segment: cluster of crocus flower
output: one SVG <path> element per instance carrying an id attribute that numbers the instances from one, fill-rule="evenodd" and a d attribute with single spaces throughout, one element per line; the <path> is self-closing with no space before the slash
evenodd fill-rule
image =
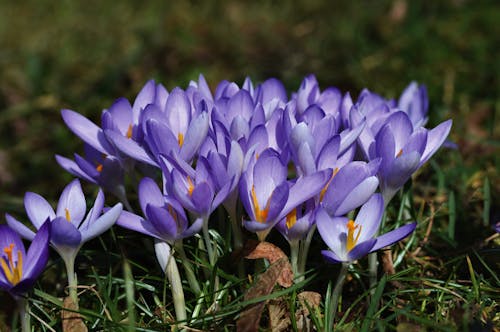
<path id="1" fill-rule="evenodd" d="M 289 96 L 280 80 L 270 79 L 256 85 L 247 77 L 242 86 L 230 81 L 221 81 L 212 92 L 201 74 L 198 81 L 192 81 L 186 89 L 176 87 L 170 91 L 152 80 L 146 83 L 133 102 L 121 97 L 102 113 L 100 126 L 75 111 L 63 109 L 62 116 L 69 129 L 85 143 L 85 156 L 75 154 L 74 160 L 56 155 L 57 162 L 73 175 L 95 184 L 115 195 L 129 211 L 122 211 L 121 203 L 103 213 L 104 197 L 100 189 L 94 206 L 84 220 L 86 206 L 79 182 L 75 180 L 63 192 L 56 213 L 40 195 L 26 193 L 25 204 L 29 219 L 38 230 L 47 219 L 53 225 L 50 242 L 68 266 L 68 276 L 74 274 L 72 265 L 82 243 L 100 234 L 117 220 L 118 225 L 154 237 L 158 260 L 173 285 L 180 285 L 179 274 L 170 250 L 173 245 L 183 255 L 182 240 L 201 231 L 210 266 L 215 266 L 219 250 L 210 237 L 210 217 L 217 208 L 225 207 L 231 223 L 235 250 L 243 246 L 242 228 L 255 233 L 262 242 L 272 229 L 277 229 L 290 243 L 293 269 L 298 277 L 304 274 L 309 247 L 316 228 L 329 249 L 322 252 L 328 262 L 352 262 L 367 254 L 404 238 L 416 228 L 414 222 L 377 237 L 384 209 L 398 190 L 443 144 L 451 128 L 451 121 L 444 122 L 432 129 L 426 129 L 428 102 L 425 87 L 412 82 L 397 100 L 389 100 L 364 89 L 357 100 L 333 87 L 322 90 L 313 74 L 305 77 L 299 89 Z M 141 214 L 135 214 L 128 202 L 125 177 L 137 170 L 144 176 L 137 187 Z M 7 214 L 8 224 L 26 239 L 33 239 L 35 233 Z M 15 259 L 2 264 L 5 277 L 8 265 L 16 270 Z M 186 320 L 185 309 L 176 318 Z M 360 208 L 354 220 L 347 217 Z M 181 311 L 182 303 L 176 303 L 176 310 Z M 154 179 L 155 169 L 161 184 Z M 177 299 L 182 302 L 184 297 L 177 293 Z"/>

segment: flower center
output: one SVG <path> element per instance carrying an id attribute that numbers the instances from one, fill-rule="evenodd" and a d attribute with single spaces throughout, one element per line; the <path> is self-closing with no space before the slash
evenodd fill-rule
<path id="1" fill-rule="evenodd" d="M 265 210 L 261 210 L 258 202 L 255 190 L 255 186 L 252 186 L 252 188 L 251 192 L 254 208 L 255 217 L 258 222 L 263 223 L 265 222 L 268 216 L 271 198 L 271 196 L 268 200 L 264 209 Z"/>
<path id="2" fill-rule="evenodd" d="M 330 184 L 337 173 L 338 173 L 339 169 L 338 167 L 336 168 L 335 168 L 330 179 L 321 191 L 320 194 L 320 202 L 322 201 L 327 190 Z"/>
<path id="3" fill-rule="evenodd" d="M 362 226 L 360 225 L 356 225 L 354 221 L 353 220 L 349 220 L 346 225 L 348 230 L 346 246 L 346 248 L 348 252 L 352 250 L 355 246 L 359 238 L 361 232 Z M 359 229 L 356 235 L 354 235 L 356 229 Z"/>
<path id="4" fill-rule="evenodd" d="M 286 219 L 286 225 L 288 229 L 291 229 L 295 224 L 297 220 L 297 215 L 296 208 L 291 211 L 291 212 L 287 214 Z"/>
<path id="5" fill-rule="evenodd" d="M 3 271 L 7 279 L 13 286 L 17 285 L 20 281 L 22 277 L 22 270 L 23 262 L 22 254 L 20 250 L 17 251 L 18 258 L 16 263 L 14 263 L 13 256 L 14 243 L 11 243 L 10 246 L 4 248 L 3 251 L 7 255 L 7 259 L 0 259 L 0 263 Z"/>

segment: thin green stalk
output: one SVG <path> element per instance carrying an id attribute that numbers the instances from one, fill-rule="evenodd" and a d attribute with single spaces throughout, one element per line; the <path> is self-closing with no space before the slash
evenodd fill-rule
<path id="1" fill-rule="evenodd" d="M 181 322 L 179 325 L 183 325 L 187 318 L 185 300 L 184 295 L 181 278 L 179 272 L 175 258 L 171 256 L 167 264 L 165 272 L 168 279 L 171 285 L 171 291 L 173 299 L 175 312 L 176 316 L 176 321 Z"/>
<path id="2" fill-rule="evenodd" d="M 300 244 L 299 240 L 293 240 L 289 242 L 290 245 L 291 263 L 293 275 L 296 282 L 300 282 L 298 279 L 299 273 L 298 269 L 299 269 L 298 263 L 299 257 L 299 250 Z"/>
<path id="3" fill-rule="evenodd" d="M 210 241 L 210 236 L 208 226 L 208 217 L 204 217 L 202 230 L 206 249 L 208 254 L 209 261 L 211 273 L 212 273 L 213 269 L 215 266 L 217 259 L 217 245 L 215 241 L 212 243 L 211 239 Z M 214 279 L 214 293 L 218 292 L 219 286 L 219 276 L 215 274 Z"/>
<path id="4" fill-rule="evenodd" d="M 193 268 L 185 253 L 182 241 L 181 239 L 174 244 L 175 250 L 179 255 L 184 269 L 186 273 L 187 279 L 190 286 L 190 288 L 194 293 L 197 297 L 201 292 L 201 289 L 199 285 L 198 280 L 193 270 Z"/>
<path id="5" fill-rule="evenodd" d="M 31 332 L 31 326 L 30 307 L 29 302 L 27 298 L 21 297 L 15 297 L 16 300 L 19 312 L 22 332 Z"/>
<path id="6" fill-rule="evenodd" d="M 298 272 L 301 277 L 300 277 L 298 282 L 304 280 L 305 269 L 307 261 L 308 254 L 311 242 L 316 229 L 316 224 L 312 225 L 305 239 L 301 240 L 300 243 L 299 261 L 298 268 Z"/>
<path id="7" fill-rule="evenodd" d="M 333 325 L 335 318 L 339 301 L 340 295 L 341 297 L 342 290 L 348 270 L 348 263 L 342 263 L 341 269 L 338 276 L 334 290 L 330 299 L 329 307 L 329 311 L 326 318 L 327 319 L 325 331 L 333 331 Z"/>
<path id="8" fill-rule="evenodd" d="M 68 287 L 69 295 L 76 306 L 78 307 L 78 299 L 77 288 L 78 284 L 77 280 L 77 276 L 74 270 L 74 257 L 67 257 L 67 258 L 63 256 L 66 268 L 68 281 Z"/>

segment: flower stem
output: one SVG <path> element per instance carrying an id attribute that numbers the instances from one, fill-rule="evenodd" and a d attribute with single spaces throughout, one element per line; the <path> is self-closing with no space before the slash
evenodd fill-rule
<path id="1" fill-rule="evenodd" d="M 291 262 L 294 280 L 298 282 L 302 281 L 298 279 L 299 273 L 299 253 L 300 241 L 298 240 L 293 240 L 291 241 L 290 242 L 290 248 Z"/>
<path id="2" fill-rule="evenodd" d="M 174 244 L 175 248 L 175 251 L 178 252 L 183 266 L 186 273 L 187 279 L 191 289 L 195 294 L 197 297 L 201 292 L 201 290 L 199 285 L 198 280 L 193 270 L 193 268 L 185 253 L 182 241 L 181 239 Z"/>
<path id="3" fill-rule="evenodd" d="M 77 278 L 76 274 L 74 270 L 74 257 L 67 257 L 69 258 L 64 258 L 67 274 L 69 295 L 74 303 L 77 307 L 78 309 L 78 300 L 77 287 L 78 285 Z"/>
<path id="4" fill-rule="evenodd" d="M 313 236 L 316 229 L 316 224 L 313 224 L 307 234 L 306 238 L 300 241 L 299 254 L 298 269 L 298 273 L 300 276 L 298 280 L 296 281 L 298 282 L 302 281 L 304 278 L 306 264 L 309 250 L 312 239 Z"/>
<path id="5" fill-rule="evenodd" d="M 378 261 L 377 256 L 377 252 L 373 252 L 373 253 L 368 254 L 369 272 L 369 282 L 371 290 L 370 293 L 373 296 L 375 292 L 375 286 L 377 283 L 377 279 L 378 279 L 377 275 Z"/>
<path id="6" fill-rule="evenodd" d="M 28 299 L 23 297 L 16 297 L 16 300 L 19 312 L 22 332 L 31 332 L 30 306 Z"/>
<path id="7" fill-rule="evenodd" d="M 334 290 L 330 299 L 329 307 L 329 311 L 327 314 L 327 324 L 325 331 L 333 331 L 333 325 L 335 318 L 337 310 L 339 300 L 348 270 L 348 263 L 342 263 L 341 269 L 338 276 Z"/>
<path id="8" fill-rule="evenodd" d="M 179 325 L 183 325 L 187 318 L 185 302 L 183 288 L 182 283 L 177 265 L 175 258 L 171 256 L 167 264 L 165 272 L 168 279 L 171 285 L 171 289 L 174 305 L 176 316 L 176 320 L 179 322 L 183 322 Z"/>
<path id="9" fill-rule="evenodd" d="M 208 217 L 204 217 L 203 222 L 203 228 L 202 228 L 205 245 L 207 252 L 209 260 L 210 268 L 210 273 L 213 273 L 217 258 L 217 245 L 215 241 L 214 242 L 212 247 L 212 241 L 210 240 L 210 236 L 208 226 Z M 218 291 L 219 287 L 219 279 L 218 275 L 215 275 L 214 280 L 214 294 Z"/>

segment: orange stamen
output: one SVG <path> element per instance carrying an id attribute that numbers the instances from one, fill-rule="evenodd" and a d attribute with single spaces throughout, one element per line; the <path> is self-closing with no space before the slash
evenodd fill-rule
<path id="1" fill-rule="evenodd" d="M 401 149 L 396 156 L 396 158 L 400 157 L 402 154 L 403 153 L 403 149 Z"/>
<path id="2" fill-rule="evenodd" d="M 103 169 L 103 165 L 102 164 L 98 164 L 96 167 L 96 170 L 100 173 L 101 173 Z"/>
<path id="3" fill-rule="evenodd" d="M 192 196 L 192 194 L 194 190 L 194 185 L 190 177 L 188 176 L 187 175 L 188 188 L 188 192 L 189 196 Z"/>
<path id="4" fill-rule="evenodd" d="M 65 217 L 68 222 L 69 222 L 71 221 L 71 217 L 70 212 L 66 207 L 65 209 Z"/>
<path id="5" fill-rule="evenodd" d="M 286 220 L 286 225 L 288 229 L 291 229 L 295 224 L 297 220 L 297 214 L 296 209 L 293 209 L 288 215 L 287 213 Z"/>
<path id="6" fill-rule="evenodd" d="M 183 147 L 182 146 L 184 142 L 184 135 L 181 133 L 179 133 L 178 136 L 178 143 L 179 147 Z"/>
<path id="7" fill-rule="evenodd" d="M 346 248 L 348 252 L 352 250 L 355 246 L 359 238 L 361 232 L 362 226 L 360 225 L 356 225 L 354 221 L 350 219 L 347 223 L 348 232 L 347 237 Z M 354 237 L 354 233 L 356 229 L 359 229 L 356 235 L 356 237 Z"/>
<path id="8" fill-rule="evenodd" d="M 331 177 L 327 183 L 321 191 L 320 194 L 320 202 L 322 201 L 327 190 L 330 184 L 337 173 L 338 173 L 339 169 L 338 167 L 336 168 L 335 168 L 333 172 Z"/>
<path id="9" fill-rule="evenodd" d="M 128 128 L 126 134 L 126 136 L 129 140 L 132 136 L 133 130 L 133 126 L 131 123 Z"/>
<path id="10" fill-rule="evenodd" d="M 253 202 L 256 221 L 263 223 L 265 222 L 268 216 L 270 206 L 271 198 L 271 196 L 268 200 L 264 209 L 265 210 L 261 210 L 256 196 L 255 188 L 253 185 L 252 188 L 251 193 Z"/>
<path id="11" fill-rule="evenodd" d="M 22 274 L 23 260 L 22 254 L 20 250 L 17 251 L 18 258 L 16 264 L 14 263 L 13 258 L 13 251 L 14 245 L 12 242 L 9 247 L 4 247 L 4 253 L 7 254 L 7 261 L 4 259 L 0 259 L 0 265 L 8 281 L 14 286 L 19 283 L 22 278 Z"/>

